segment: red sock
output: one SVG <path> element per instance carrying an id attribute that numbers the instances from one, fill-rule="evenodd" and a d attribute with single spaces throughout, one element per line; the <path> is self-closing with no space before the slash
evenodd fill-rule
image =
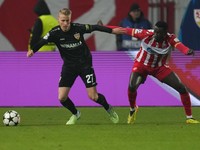
<path id="1" fill-rule="evenodd" d="M 184 107 L 185 113 L 187 116 L 191 116 L 192 115 L 191 104 L 189 93 L 187 92 L 188 93 L 180 94 L 180 95 L 182 103 Z"/>
<path id="2" fill-rule="evenodd" d="M 137 91 L 135 92 L 131 92 L 129 89 L 128 92 L 128 97 L 131 109 L 132 107 L 133 109 L 136 105 L 136 101 Z"/>

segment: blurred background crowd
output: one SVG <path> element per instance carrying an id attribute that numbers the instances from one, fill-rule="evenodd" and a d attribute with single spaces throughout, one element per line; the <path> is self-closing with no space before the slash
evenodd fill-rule
<path id="1" fill-rule="evenodd" d="M 200 50 L 200 1 L 198 0 L 120 0 L 87 0 L 83 1 L 77 0 L 27 0 L 26 1 L 22 0 L 0 0 L 0 42 L 0 51 L 26 51 L 29 49 L 30 45 L 36 43 L 41 37 L 45 35 L 51 27 L 57 25 L 57 12 L 64 7 L 70 8 L 73 12 L 73 22 L 92 24 L 96 24 L 98 20 L 102 20 L 104 24 L 117 25 L 125 27 L 142 28 L 150 29 L 159 20 L 163 20 L 167 22 L 169 26 L 169 32 L 176 34 L 185 45 L 196 50 Z M 92 51 L 123 51 L 138 50 L 139 41 L 135 39 L 123 35 L 117 36 L 99 32 L 86 35 L 87 43 Z M 52 44 L 40 51 L 55 51 L 56 47 Z"/>

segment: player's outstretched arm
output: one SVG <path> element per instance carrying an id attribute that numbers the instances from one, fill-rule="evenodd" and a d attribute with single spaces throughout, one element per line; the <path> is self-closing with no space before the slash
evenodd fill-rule
<path id="1" fill-rule="evenodd" d="M 117 26 L 105 26 L 112 29 L 112 33 L 115 34 L 126 34 L 127 32 L 127 30 L 121 27 Z M 97 23 L 97 25 L 102 26 L 104 26 L 103 22 L 101 21 L 103 20 L 99 20 Z"/>
<path id="2" fill-rule="evenodd" d="M 176 43 L 174 47 L 176 48 L 186 55 L 193 55 L 194 57 L 195 53 L 194 50 L 189 48 L 182 43 L 181 42 L 177 42 L 179 43 Z"/>
<path id="3" fill-rule="evenodd" d="M 127 30 L 126 29 L 121 27 L 116 27 L 118 28 L 113 28 L 112 31 L 113 34 L 126 34 L 127 32 Z"/>

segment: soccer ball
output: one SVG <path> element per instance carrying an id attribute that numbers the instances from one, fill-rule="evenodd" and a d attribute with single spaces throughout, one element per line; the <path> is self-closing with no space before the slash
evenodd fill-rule
<path id="1" fill-rule="evenodd" d="M 20 117 L 19 113 L 14 110 L 9 110 L 5 112 L 3 116 L 3 124 L 7 126 L 15 126 L 19 124 L 20 122 Z"/>

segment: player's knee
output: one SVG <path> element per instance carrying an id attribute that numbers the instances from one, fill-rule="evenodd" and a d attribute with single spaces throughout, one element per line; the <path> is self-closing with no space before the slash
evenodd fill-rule
<path id="1" fill-rule="evenodd" d="M 178 88 L 177 86 L 177 91 L 181 94 L 188 92 L 187 91 L 186 87 L 182 84 L 180 84 Z"/>
<path id="2" fill-rule="evenodd" d="M 89 99 L 94 100 L 92 101 L 96 101 L 98 97 L 98 96 L 99 95 L 95 94 L 91 93 L 93 94 L 88 94 Z"/>
<path id="3" fill-rule="evenodd" d="M 135 92 L 137 90 L 137 86 L 136 85 L 132 85 L 130 84 L 128 88 L 130 90 L 128 91 Z"/>
<path id="4" fill-rule="evenodd" d="M 68 97 L 64 96 L 58 95 L 58 99 L 60 102 L 64 102 L 67 98 Z"/>
<path id="5" fill-rule="evenodd" d="M 90 100 L 91 98 L 92 101 L 96 101 L 96 99 L 94 95 L 90 95 L 88 96 Z"/>

